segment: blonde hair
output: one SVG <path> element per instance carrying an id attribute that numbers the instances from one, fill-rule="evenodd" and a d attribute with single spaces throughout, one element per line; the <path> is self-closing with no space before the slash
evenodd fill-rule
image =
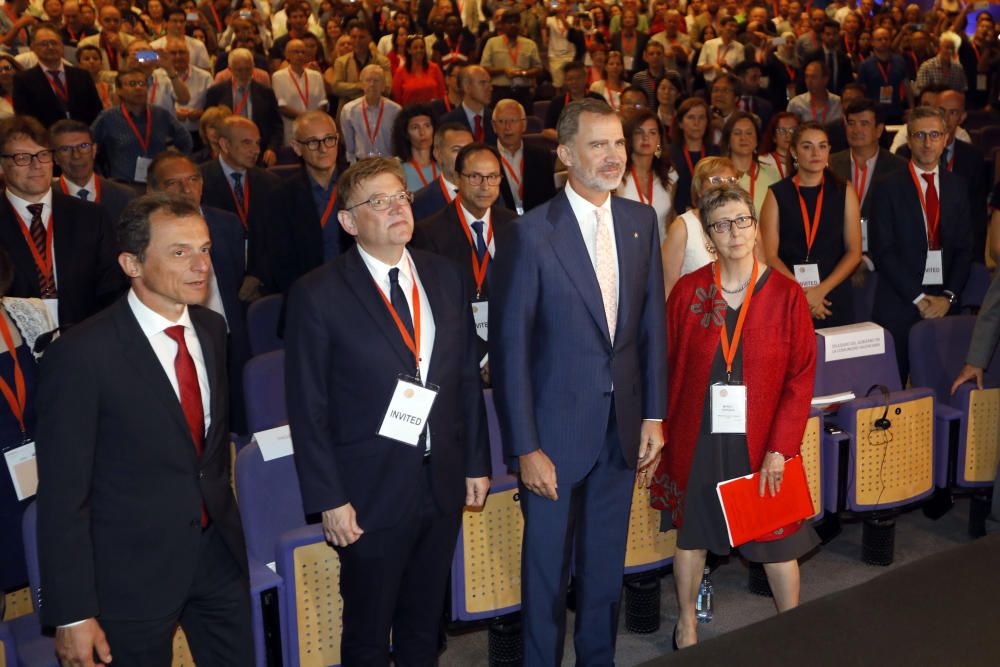
<path id="1" fill-rule="evenodd" d="M 701 159 L 696 165 L 692 175 L 691 188 L 691 198 L 692 204 L 697 208 L 702 194 L 702 182 L 712 176 L 717 175 L 727 170 L 738 173 L 738 171 L 735 166 L 729 158 L 723 157 L 710 156 Z"/>

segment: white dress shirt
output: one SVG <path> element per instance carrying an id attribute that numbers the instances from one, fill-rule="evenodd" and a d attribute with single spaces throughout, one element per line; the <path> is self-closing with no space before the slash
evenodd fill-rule
<path id="1" fill-rule="evenodd" d="M 521 193 L 524 187 L 524 167 L 523 163 L 524 157 L 524 145 L 522 141 L 518 148 L 512 153 L 508 152 L 501 143 L 497 143 L 498 150 L 503 158 L 501 165 L 511 187 L 512 194 L 514 199 L 515 209 L 523 210 L 523 200 Z"/>
<path id="2" fill-rule="evenodd" d="M 187 347 L 196 369 L 201 396 L 206 434 L 211 424 L 210 389 L 202 348 L 186 307 L 177 322 L 172 322 L 148 307 L 139 299 L 134 290 L 130 290 L 127 297 L 127 302 L 163 369 L 178 399 L 180 402 L 180 390 L 175 368 L 175 362 L 178 346 L 165 332 L 167 328 L 177 325 L 184 325 L 184 336 Z"/>
<path id="3" fill-rule="evenodd" d="M 489 233 L 491 222 L 491 210 L 487 208 L 482 218 L 476 218 L 463 204 L 461 207 L 467 225 L 472 236 L 473 242 L 476 240 L 476 233 L 471 225 L 478 220 L 484 222 L 482 233 L 484 238 L 487 242 L 488 248 L 488 252 L 491 257 L 495 257 L 495 245 L 494 240 L 490 237 Z"/>
<path id="4" fill-rule="evenodd" d="M 916 172 L 921 194 L 925 203 L 928 186 L 928 182 L 924 178 L 924 174 L 933 174 L 934 188 L 937 191 L 940 203 L 940 178 L 937 168 L 927 172 L 912 162 L 915 173 Z M 927 221 L 927 212 L 925 206 L 922 212 L 924 224 L 925 237 L 928 239 L 928 248 L 929 246 L 929 233 Z M 911 303 L 917 304 L 924 298 L 925 293 L 921 292 Z M 940 204 L 939 205 L 939 217 L 940 215 Z"/>
<path id="5" fill-rule="evenodd" d="M 279 107 L 285 107 L 300 112 L 323 109 L 327 106 L 327 98 L 324 80 L 322 74 L 306 67 L 301 76 L 297 75 L 292 71 L 291 66 L 277 71 L 272 76 L 272 88 L 277 99 Z M 284 144 L 289 145 L 293 137 L 293 119 L 282 116 L 284 127 Z M 302 95 L 307 100 L 304 104 Z"/>
<path id="6" fill-rule="evenodd" d="M 24 230 L 30 239 L 30 228 L 32 216 L 27 207 L 33 203 L 16 196 L 8 188 L 5 192 L 7 198 L 25 225 Z M 48 231 L 48 226 L 52 219 L 52 191 L 51 187 L 38 203 L 44 204 L 41 214 L 42 226 Z M 53 244 L 50 250 L 52 259 L 53 275 L 53 279 L 56 285 L 57 293 L 59 287 L 56 262 L 56 256 L 55 252 L 56 242 L 53 234 Z"/>
<path id="7" fill-rule="evenodd" d="M 190 58 L 190 65 L 205 70 L 212 70 L 212 64 L 206 46 L 198 40 L 185 34 L 184 38 Z M 159 51 L 165 49 L 167 44 L 168 36 L 164 36 L 155 40 L 150 44 L 151 48 Z"/>
<path id="8" fill-rule="evenodd" d="M 571 207 L 579 225 L 587 251 L 596 275 L 597 218 L 595 211 L 598 208 L 604 209 L 614 231 L 614 219 L 611 206 L 611 197 L 610 192 L 600 207 L 594 205 L 575 192 L 570 182 L 566 182 L 565 191 Z M 620 273 L 617 251 L 616 236 L 611 245 L 615 269 L 616 283 L 621 294 Z"/>
<path id="9" fill-rule="evenodd" d="M 861 171 L 854 155 L 851 153 L 850 158 L 851 180 L 854 186 L 859 199 L 859 207 L 864 201 L 865 197 L 871 186 L 879 152 L 877 149 L 873 156 L 865 161 L 865 175 L 861 177 Z M 854 180 L 856 175 L 864 180 L 864 187 L 862 191 L 858 191 L 858 183 Z"/>
<path id="10" fill-rule="evenodd" d="M 207 91 L 213 84 L 213 77 L 209 72 L 196 66 L 191 66 L 186 74 L 181 77 L 189 90 L 190 98 L 188 103 L 184 105 L 177 104 L 177 108 L 204 110 Z M 181 122 L 182 126 L 193 133 L 199 131 L 199 120 L 192 119 Z"/>
<path id="11" fill-rule="evenodd" d="M 154 106 L 158 106 L 168 111 L 172 116 L 176 117 L 176 110 L 177 100 L 173 85 L 170 77 L 165 70 L 161 68 L 157 68 L 153 72 L 148 83 L 147 95 L 148 103 Z"/>
<path id="12" fill-rule="evenodd" d="M 77 184 L 64 174 L 67 191 L 65 194 L 79 199 L 79 193 L 81 189 L 86 189 L 88 193 L 87 202 L 96 203 L 96 175 L 93 171 L 88 180 L 83 184 Z M 55 178 L 54 183 L 59 181 Z"/>

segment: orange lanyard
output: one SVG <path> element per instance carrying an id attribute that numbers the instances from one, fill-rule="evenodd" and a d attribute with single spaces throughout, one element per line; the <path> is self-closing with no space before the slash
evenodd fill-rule
<path id="1" fill-rule="evenodd" d="M 337 187 L 334 185 L 332 192 L 320 221 L 321 225 L 321 228 L 325 228 L 336 201 L 337 193 Z"/>
<path id="2" fill-rule="evenodd" d="M 847 35 L 845 34 L 843 37 L 843 41 L 846 52 L 849 58 L 853 59 L 853 52 L 854 50 L 851 45 Z"/>
<path id="3" fill-rule="evenodd" d="M 789 81 L 789 85 L 795 84 L 796 75 L 795 68 L 791 67 L 786 64 L 783 64 L 784 67 L 788 76 Z"/>
<path id="4" fill-rule="evenodd" d="M 37 267 L 47 281 L 52 281 L 54 284 L 53 273 L 53 250 L 54 222 L 51 207 L 49 215 L 46 233 L 46 246 L 44 258 L 38 250 L 30 233 L 30 226 L 26 223 L 12 204 L 10 204 L 11 208 L 20 224 L 20 228 Z"/>
<path id="5" fill-rule="evenodd" d="M 445 42 L 448 47 L 450 51 L 450 54 L 454 57 L 461 55 L 460 51 L 461 43 L 461 36 L 457 39 L 454 46 L 451 45 L 451 39 L 445 34 Z"/>
<path id="6" fill-rule="evenodd" d="M 509 44 L 505 38 L 504 43 L 509 56 L 511 60 L 511 66 L 515 68 L 518 66 L 517 64 L 519 48 L 519 42 L 515 37 L 515 44 L 513 50 L 511 49 Z"/>
<path id="7" fill-rule="evenodd" d="M 634 54 L 637 38 L 637 34 L 633 33 L 630 41 L 626 41 L 626 38 L 624 34 L 621 35 L 621 48 L 622 53 L 632 56 Z"/>
<path id="8" fill-rule="evenodd" d="M 890 85 L 889 76 L 891 73 L 891 60 L 884 69 L 882 63 L 878 58 L 875 58 L 876 65 L 879 70 L 882 77 L 885 85 Z"/>
<path id="9" fill-rule="evenodd" d="M 210 1 L 209 6 L 212 14 L 218 31 L 221 32 L 223 31 L 222 23 L 216 9 Z"/>
<path id="10" fill-rule="evenodd" d="M 26 386 L 24 376 L 7 322 L 5 317 L 0 312 L 0 331 L 13 361 L 16 395 L 4 379 L 0 377 L 0 389 L 7 401 L 12 412 L 18 420 L 22 434 L 27 433 L 24 421 L 24 416 L 26 401 Z"/>
<path id="11" fill-rule="evenodd" d="M 818 232 L 824 196 L 824 184 L 825 178 L 820 180 L 819 189 L 819 193 L 817 198 L 816 207 L 813 217 L 811 228 L 810 225 L 806 203 L 799 189 L 799 173 L 793 179 L 794 186 L 799 200 L 804 227 L 807 246 L 806 261 L 808 261 L 815 238 Z"/>
<path id="12" fill-rule="evenodd" d="M 524 162 L 523 153 L 519 171 L 516 173 L 513 167 L 501 153 L 501 160 L 508 173 L 515 182 L 518 187 L 518 198 L 523 200 L 523 184 Z"/>
<path id="13" fill-rule="evenodd" d="M 140 133 L 136 125 L 132 119 L 124 104 L 121 104 L 120 109 L 126 120 L 131 128 L 141 147 L 144 155 L 148 155 L 151 133 L 151 116 L 149 107 L 146 108 L 146 120 L 145 139 Z"/>
<path id="14" fill-rule="evenodd" d="M 411 260 L 407 257 L 408 264 L 410 269 L 410 277 L 412 282 L 411 301 L 413 312 L 413 320 L 414 337 L 410 335 L 392 304 L 380 285 L 376 284 L 377 289 L 392 317 L 403 339 L 404 343 L 413 354 L 415 359 L 417 374 L 419 378 L 421 327 L 421 317 L 420 298 L 415 275 Z"/>
<path id="15" fill-rule="evenodd" d="M 775 162 L 781 178 L 785 178 L 784 167 L 782 163 L 782 159 L 779 154 L 775 151 L 776 152 L 772 152 L 772 156 Z"/>
<path id="16" fill-rule="evenodd" d="M 246 86 L 242 97 L 237 104 L 236 99 L 236 94 L 237 86 L 234 78 L 232 81 L 232 97 L 235 104 L 234 115 L 242 115 L 242 110 L 248 98 L 249 92 L 249 85 Z"/>
<path id="17" fill-rule="evenodd" d="M 647 204 L 652 206 L 653 194 L 653 175 L 651 170 L 649 177 L 648 197 L 644 197 L 643 191 L 639 184 L 635 167 L 631 167 L 631 175 L 638 194 L 640 203 Z"/>
<path id="18" fill-rule="evenodd" d="M 5 3 L 4 9 L 13 24 L 18 18 L 15 10 L 13 7 L 14 3 L 10 2 L 11 3 Z M 21 38 L 26 44 L 28 41 L 28 34 L 26 28 L 22 27 L 18 32 L 21 36 Z"/>
<path id="19" fill-rule="evenodd" d="M 730 342 L 725 321 L 720 328 L 720 336 L 723 355 L 726 362 L 728 377 L 732 375 L 732 365 L 741 336 L 744 324 L 756 283 L 758 272 L 758 264 L 755 256 L 753 268 L 744 301 L 739 313 L 731 344 Z M 722 290 L 719 263 L 717 260 L 714 265 L 714 282 L 720 294 Z"/>
<path id="20" fill-rule="evenodd" d="M 918 194 L 920 204 L 923 212 L 927 227 L 928 240 L 930 244 L 930 239 L 937 238 L 940 219 L 940 206 L 939 204 L 937 214 L 933 220 L 928 218 L 925 195 L 911 160 L 908 166 L 912 178 Z"/>
<path id="21" fill-rule="evenodd" d="M 100 203 L 100 179 L 95 175 L 94 180 L 94 188 L 95 190 L 93 203 Z M 60 175 L 59 179 L 62 192 L 73 197 L 69 191 L 67 183 L 64 175 Z"/>
<path id="22" fill-rule="evenodd" d="M 450 203 L 453 199 L 453 196 L 449 194 L 448 190 L 444 183 L 443 176 L 438 179 L 440 187 L 445 197 L 446 201 Z"/>
<path id="23" fill-rule="evenodd" d="M 867 178 L 867 162 L 864 163 L 859 166 L 857 160 L 852 159 L 854 166 L 853 173 L 854 179 L 854 183 L 857 189 L 857 193 L 859 200 L 863 200 Z"/>
<path id="24" fill-rule="evenodd" d="M 470 244 L 471 250 L 473 271 L 476 282 L 476 300 L 480 297 L 482 285 L 486 276 L 486 270 L 490 260 L 489 245 L 493 238 L 493 224 L 489 225 L 486 238 L 487 250 L 480 265 L 474 240 L 462 208 L 460 195 L 457 195 L 454 202 L 461 226 Z"/>
<path id="25" fill-rule="evenodd" d="M 810 93 L 810 101 L 811 113 L 814 120 L 823 124 L 825 124 L 825 120 L 828 112 L 828 102 L 824 102 L 822 106 L 823 111 L 821 119 L 817 114 L 817 108 L 814 100 L 812 95 Z"/>
<path id="26" fill-rule="evenodd" d="M 229 187 L 235 203 L 238 215 L 240 217 L 244 230 L 248 230 L 249 198 L 249 173 L 243 173 L 243 201 L 241 202 L 239 197 L 234 188 L 230 178 Z"/>
<path id="27" fill-rule="evenodd" d="M 301 88 L 294 72 L 289 67 L 289 74 L 292 81 L 296 88 L 299 97 L 303 104 L 304 110 L 309 110 L 309 79 L 307 70 L 303 70 L 303 78 L 305 86 L 305 93 Z"/>
<path id="28" fill-rule="evenodd" d="M 422 169 L 416 162 L 415 158 L 411 158 L 411 164 L 419 177 L 423 186 L 425 187 L 429 184 L 422 173 Z M 436 167 L 436 163 L 432 158 L 430 165 L 432 168 L 433 179 L 437 179 L 438 175 Z"/>
<path id="29" fill-rule="evenodd" d="M 446 95 L 443 97 L 443 101 L 446 108 L 446 111 L 450 113 L 452 109 L 451 103 L 448 95 L 446 91 Z"/>
<path id="30" fill-rule="evenodd" d="M 154 75 L 152 85 L 149 92 L 148 103 L 150 105 L 152 105 L 156 95 L 158 83 Z"/>
<path id="31" fill-rule="evenodd" d="M 103 33 L 101 33 L 101 42 L 105 50 L 108 59 L 109 67 L 112 71 L 118 71 L 119 57 L 118 51 L 111 46 L 107 36 Z"/>
<path id="32" fill-rule="evenodd" d="M 367 102 L 362 97 L 362 114 L 364 119 L 366 131 L 372 150 L 375 150 L 375 142 L 380 130 L 384 109 L 384 99 L 380 99 L 379 112 L 373 134 L 367 115 Z"/>
<path id="33" fill-rule="evenodd" d="M 981 54 L 978 47 L 976 45 L 972 40 L 969 40 L 969 46 L 973 49 L 976 61 L 978 66 L 981 59 Z"/>

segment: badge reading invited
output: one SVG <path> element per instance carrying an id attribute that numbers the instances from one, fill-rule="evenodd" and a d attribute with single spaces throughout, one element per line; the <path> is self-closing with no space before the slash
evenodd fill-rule
<path id="1" fill-rule="evenodd" d="M 397 382 L 394 392 L 378 432 L 378 435 L 413 446 L 418 445 L 421 434 L 425 429 L 430 412 L 437 395 L 435 390 L 421 385 L 413 381 L 401 378 Z"/>

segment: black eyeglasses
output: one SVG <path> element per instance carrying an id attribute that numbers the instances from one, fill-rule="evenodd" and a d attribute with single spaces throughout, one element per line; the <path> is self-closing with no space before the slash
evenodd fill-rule
<path id="1" fill-rule="evenodd" d="M 474 172 L 472 173 L 465 173 L 461 174 L 464 178 L 468 179 L 471 184 L 475 186 L 481 185 L 485 181 L 488 185 L 493 186 L 497 185 L 502 181 L 502 176 L 500 173 L 484 174 Z"/>
<path id="2" fill-rule="evenodd" d="M 94 143 L 84 142 L 79 144 L 60 146 L 54 150 L 62 156 L 66 156 L 72 153 L 84 153 L 89 152 L 94 145 Z"/>
<path id="3" fill-rule="evenodd" d="M 331 134 L 320 138 L 316 138 L 303 140 L 295 139 L 296 142 L 301 145 L 312 151 L 315 151 L 319 149 L 321 145 L 327 148 L 332 148 L 336 146 L 339 140 L 336 135 Z"/>
<path id="4" fill-rule="evenodd" d="M 53 158 L 53 151 L 46 149 L 33 154 L 29 153 L 1 154 L 0 158 L 8 159 L 13 161 L 16 166 L 27 166 L 34 160 L 41 164 L 48 164 L 52 162 Z"/>
<path id="5" fill-rule="evenodd" d="M 945 136 L 945 132 L 935 131 L 916 131 L 910 135 L 918 141 L 922 142 L 929 138 L 933 141 L 936 141 Z"/>
<path id="6" fill-rule="evenodd" d="M 412 204 L 413 198 L 413 193 L 406 191 L 389 194 L 377 194 L 364 201 L 349 207 L 343 210 L 350 211 L 367 203 L 374 211 L 384 211 L 396 205 L 400 205 L 405 201 Z"/>
<path id="7" fill-rule="evenodd" d="M 739 229 L 745 229 L 751 227 L 755 222 L 753 216 L 745 215 L 730 220 L 726 219 L 718 221 L 707 226 L 719 234 L 729 233 L 733 226 Z"/>

